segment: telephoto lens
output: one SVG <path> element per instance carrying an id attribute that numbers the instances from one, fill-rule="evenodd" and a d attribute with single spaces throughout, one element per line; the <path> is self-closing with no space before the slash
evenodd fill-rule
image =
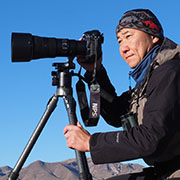
<path id="1" fill-rule="evenodd" d="M 12 62 L 28 62 L 34 59 L 46 58 L 65 57 L 81 55 L 86 55 L 87 51 L 86 46 L 86 41 L 80 41 L 65 39 L 48 38 L 46 37 L 33 36 L 29 33 L 12 33 L 11 44 L 11 52 Z"/>

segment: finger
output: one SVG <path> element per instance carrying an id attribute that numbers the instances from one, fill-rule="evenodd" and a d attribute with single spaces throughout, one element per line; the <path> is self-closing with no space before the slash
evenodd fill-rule
<path id="1" fill-rule="evenodd" d="M 68 125 L 64 128 L 63 133 L 65 134 L 69 131 L 73 129 L 73 125 Z"/>
<path id="2" fill-rule="evenodd" d="M 68 140 L 71 136 L 71 132 L 69 130 L 65 135 L 64 133 L 64 137 Z"/>
<path id="3" fill-rule="evenodd" d="M 77 59 L 76 59 L 78 63 L 82 64 L 85 63 L 85 57 L 81 57 L 83 56 L 79 57 L 81 56 L 77 57 Z"/>
<path id="4" fill-rule="evenodd" d="M 83 128 L 83 127 L 79 121 L 78 120 L 77 125 L 78 127 Z"/>

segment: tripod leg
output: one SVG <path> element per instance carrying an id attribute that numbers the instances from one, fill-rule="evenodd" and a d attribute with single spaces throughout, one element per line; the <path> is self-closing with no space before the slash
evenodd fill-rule
<path id="1" fill-rule="evenodd" d="M 88 165 L 86 157 L 84 152 L 82 152 L 75 150 L 76 156 L 77 161 L 79 170 L 79 179 L 82 180 L 92 180 L 92 175 L 90 174 Z M 74 99 L 71 95 L 67 95 L 69 96 L 63 96 L 64 101 L 68 114 L 70 124 L 75 125 L 77 124 L 77 117 L 75 111 L 76 113 L 75 107 L 76 109 L 76 103 Z"/>
<path id="2" fill-rule="evenodd" d="M 56 107 L 58 101 L 58 97 L 55 95 L 51 97 L 48 103 L 45 111 L 37 126 L 28 142 L 24 150 L 16 164 L 14 168 L 11 172 L 8 178 L 8 180 L 15 180 L 17 179 L 19 175 L 19 171 L 20 171 L 27 158 L 31 151 L 39 136 L 48 120 L 51 114 L 54 110 Z"/>

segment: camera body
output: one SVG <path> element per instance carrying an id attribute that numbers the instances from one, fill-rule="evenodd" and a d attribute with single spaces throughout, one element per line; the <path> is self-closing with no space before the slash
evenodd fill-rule
<path id="1" fill-rule="evenodd" d="M 83 34 L 83 38 L 84 39 L 76 41 L 78 40 L 61 39 L 44 37 L 34 36 L 29 33 L 12 33 L 11 44 L 11 50 L 12 62 L 28 62 L 32 60 L 33 59 L 45 58 L 66 57 L 84 56 L 86 60 L 86 61 L 91 62 L 95 60 L 96 53 L 98 58 L 101 56 L 102 52 L 101 44 L 104 42 L 104 36 L 97 30 L 91 30 L 93 31 L 88 31 Z"/>
<path id="2" fill-rule="evenodd" d="M 90 63 L 94 62 L 94 61 L 96 57 L 97 54 L 97 60 L 101 57 L 102 53 L 102 48 L 101 44 L 104 42 L 104 38 L 103 33 L 102 35 L 99 31 L 95 30 L 92 30 L 94 31 L 88 31 L 83 34 L 83 40 L 86 41 L 86 56 L 84 56 L 85 61 L 86 63 Z"/>

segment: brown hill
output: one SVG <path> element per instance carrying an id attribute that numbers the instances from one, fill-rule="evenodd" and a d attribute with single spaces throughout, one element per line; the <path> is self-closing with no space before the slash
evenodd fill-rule
<path id="1" fill-rule="evenodd" d="M 46 163 L 41 161 L 37 161 L 32 163 L 20 171 L 19 180 L 78 180 L 78 169 L 77 164 L 75 159 L 70 159 L 65 161 L 52 163 Z M 93 177 L 93 180 L 102 180 L 115 175 L 124 174 L 131 172 L 137 172 L 142 170 L 143 166 L 136 164 L 127 164 L 117 163 L 98 165 L 94 165 L 91 160 L 92 159 L 88 158 L 88 163 L 90 171 Z M 12 169 L 10 167 L 6 166 L 4 167 L 0 167 L 0 180 L 7 180 L 8 175 Z"/>

